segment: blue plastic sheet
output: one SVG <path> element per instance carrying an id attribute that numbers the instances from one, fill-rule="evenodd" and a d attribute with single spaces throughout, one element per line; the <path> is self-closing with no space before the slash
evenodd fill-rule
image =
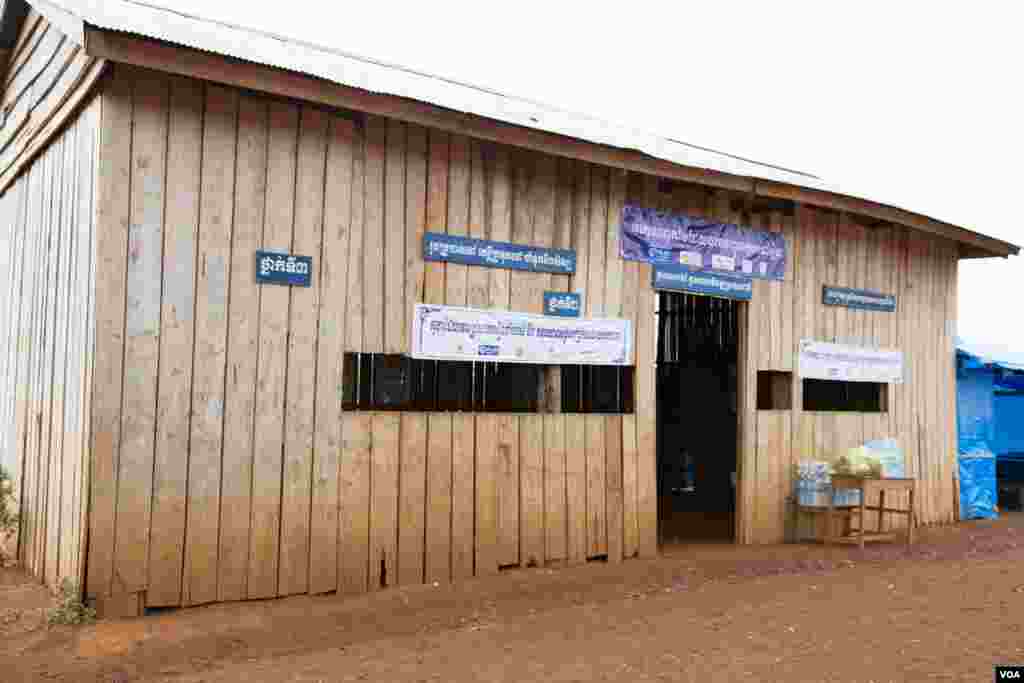
<path id="1" fill-rule="evenodd" d="M 971 455 L 960 455 L 959 460 L 960 494 L 960 519 L 994 519 L 998 517 L 997 509 L 996 474 L 996 459 L 992 453 L 978 453 Z"/>
<path id="2" fill-rule="evenodd" d="M 1024 454 L 1024 394 L 995 394 L 994 399 L 994 409 L 993 413 L 995 429 L 995 435 L 992 450 L 999 456 L 1011 454 Z"/>
<path id="3" fill-rule="evenodd" d="M 1016 372 L 1002 371 L 996 381 L 997 389 L 1005 391 L 1009 391 L 1024 392 L 1024 376 Z"/>
<path id="4" fill-rule="evenodd" d="M 958 434 L 958 454 L 965 455 L 976 451 L 991 452 L 995 434 L 995 425 L 993 417 L 994 407 L 993 397 L 995 372 L 986 368 L 957 370 L 957 412 Z"/>
<path id="5" fill-rule="evenodd" d="M 995 371 L 985 367 L 965 368 L 961 365 L 957 372 L 957 409 L 960 498 L 960 519 L 990 519 L 998 517 L 997 508 L 996 459 L 992 447 L 996 435 L 994 413 L 994 395 Z"/>

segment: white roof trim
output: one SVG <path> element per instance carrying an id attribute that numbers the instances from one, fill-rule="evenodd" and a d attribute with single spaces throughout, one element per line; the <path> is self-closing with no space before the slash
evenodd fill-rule
<path id="1" fill-rule="evenodd" d="M 31 0 L 30 4 L 52 24 L 56 26 L 63 34 L 80 46 L 84 46 L 84 23 L 81 16 L 74 14 L 47 0 Z"/>

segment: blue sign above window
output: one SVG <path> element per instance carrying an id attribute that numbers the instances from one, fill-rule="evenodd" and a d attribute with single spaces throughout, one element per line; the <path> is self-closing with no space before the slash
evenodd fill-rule
<path id="1" fill-rule="evenodd" d="M 655 289 L 681 291 L 738 300 L 750 300 L 752 296 L 752 281 L 749 277 L 704 271 L 692 270 L 683 266 L 659 265 L 654 268 L 652 285 Z"/>
<path id="2" fill-rule="evenodd" d="M 291 255 L 283 253 L 256 250 L 256 282 L 263 283 L 307 287 L 311 285 L 312 263 L 312 257 Z"/>
<path id="3" fill-rule="evenodd" d="M 581 295 L 577 293 L 556 292 L 546 291 L 543 296 L 543 306 L 545 315 L 565 317 L 579 317 L 581 312 L 582 304 Z"/>
<path id="4" fill-rule="evenodd" d="M 425 261 L 442 261 L 462 264 L 550 273 L 569 274 L 574 273 L 576 268 L 576 255 L 574 250 L 549 248 L 492 241 L 437 233 L 428 232 L 424 234 L 423 248 Z"/>
<path id="5" fill-rule="evenodd" d="M 823 303 L 827 305 L 834 305 L 863 310 L 885 312 L 896 312 L 896 295 L 880 293 L 873 291 L 829 286 L 825 285 L 823 289 Z"/>

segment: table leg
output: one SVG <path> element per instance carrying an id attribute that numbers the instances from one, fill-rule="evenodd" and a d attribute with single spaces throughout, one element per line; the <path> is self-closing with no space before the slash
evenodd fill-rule
<path id="1" fill-rule="evenodd" d="M 825 537 L 824 539 L 826 543 L 832 542 L 833 538 L 834 525 L 833 502 L 834 504 L 834 491 L 829 493 L 828 507 L 826 513 L 826 520 Z"/>
<path id="2" fill-rule="evenodd" d="M 884 533 L 884 519 L 885 499 L 885 489 L 879 491 L 879 507 L 877 523 L 877 529 L 879 533 Z"/>
<path id="3" fill-rule="evenodd" d="M 866 519 L 865 511 L 866 503 L 866 495 L 863 486 L 860 487 L 860 505 L 859 512 L 860 516 L 859 545 L 862 551 L 864 548 L 864 538 L 866 523 L 865 525 Z"/>
<path id="4" fill-rule="evenodd" d="M 914 539 L 915 513 L 914 499 L 915 493 L 912 487 L 909 492 L 908 526 L 907 540 L 908 546 L 913 545 Z"/>

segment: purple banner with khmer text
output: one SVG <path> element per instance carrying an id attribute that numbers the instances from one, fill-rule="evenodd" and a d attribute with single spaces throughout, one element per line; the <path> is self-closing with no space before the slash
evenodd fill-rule
<path id="1" fill-rule="evenodd" d="M 621 255 L 624 259 L 661 264 L 676 264 L 695 268 L 760 278 L 783 280 L 786 266 L 786 247 L 782 233 L 755 230 L 739 226 L 627 204 L 623 207 L 620 233 Z"/>

